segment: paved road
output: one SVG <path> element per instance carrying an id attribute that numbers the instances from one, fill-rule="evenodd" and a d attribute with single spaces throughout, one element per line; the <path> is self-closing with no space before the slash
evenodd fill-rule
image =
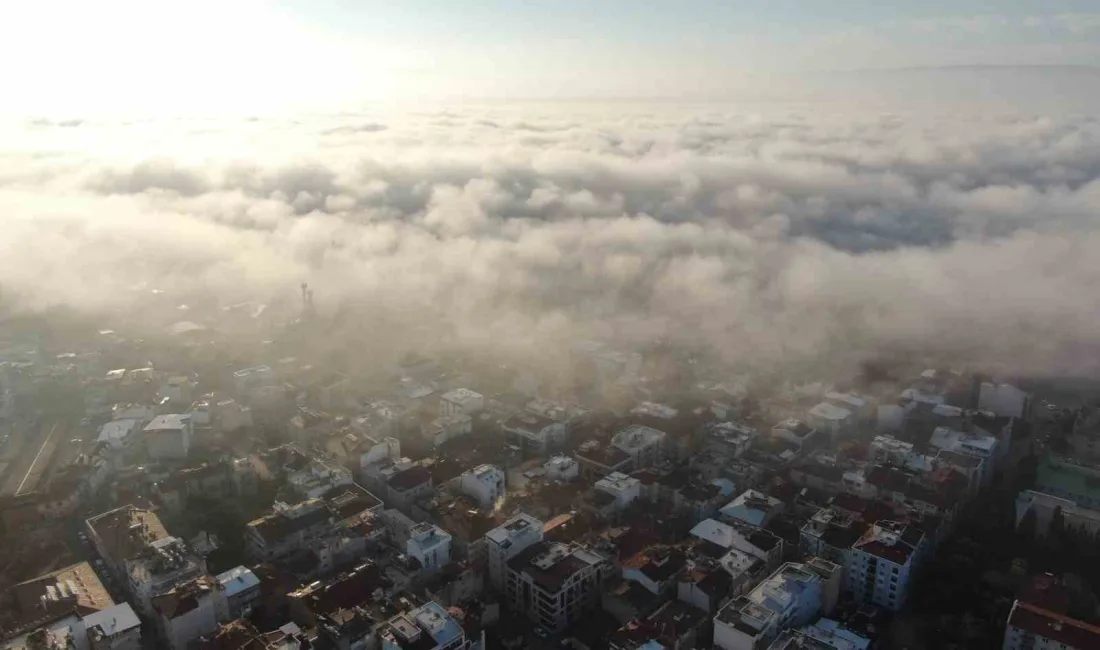
<path id="1" fill-rule="evenodd" d="M 15 496 L 33 492 L 37 486 L 42 475 L 48 468 L 58 445 L 59 436 L 64 435 L 65 427 L 61 422 L 54 421 L 50 426 L 21 479 L 15 491 Z"/>

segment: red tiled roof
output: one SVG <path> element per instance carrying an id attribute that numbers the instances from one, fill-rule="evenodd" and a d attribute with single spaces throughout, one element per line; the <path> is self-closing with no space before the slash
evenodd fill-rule
<path id="1" fill-rule="evenodd" d="M 1049 574 L 1034 576 L 1027 584 L 1022 587 L 1017 595 L 1017 600 L 1061 614 L 1068 612 L 1072 602 L 1071 592 L 1053 576 Z"/>
<path id="2" fill-rule="evenodd" d="M 868 504 L 867 500 L 852 494 L 844 493 L 839 493 L 834 500 L 834 505 L 838 508 L 854 513 L 862 513 L 867 508 Z"/>
<path id="3" fill-rule="evenodd" d="M 1087 650 L 1100 649 L 1100 628 L 1030 604 L 1017 601 L 1014 606 L 1009 618 L 1009 625 L 1022 630 L 1063 644 L 1075 650 Z"/>

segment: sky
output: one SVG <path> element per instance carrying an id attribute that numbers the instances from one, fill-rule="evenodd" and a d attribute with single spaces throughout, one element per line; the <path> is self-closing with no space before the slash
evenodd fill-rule
<path id="1" fill-rule="evenodd" d="M 250 0 L 40 2 L 0 4 L 0 300 L 29 312 L 64 304 L 109 322 L 114 314 L 142 314 L 136 297 L 155 286 L 179 302 L 294 301 L 302 281 L 315 288 L 319 310 L 333 324 L 323 343 L 364 365 L 442 342 L 542 366 L 579 338 L 598 338 L 631 348 L 659 338 L 702 348 L 728 368 L 815 368 L 840 377 L 872 359 L 911 355 L 1029 374 L 1097 374 L 1100 346 L 1100 68 L 1100 11 L 1081 1 L 827 2 L 772 0 L 609 2 Z"/>
<path id="2" fill-rule="evenodd" d="M 1100 60 L 1100 9 L 1091 0 L 935 0 L 920 3 L 849 0 L 652 0 L 644 3 L 570 0 L 470 0 L 383 2 L 368 0 L 254 0 L 177 2 L 126 0 L 44 0 L 32 3 L 4 3 L 0 10 L 0 69 L 6 84 L 4 112 L 63 114 L 88 113 L 205 113 L 321 110 L 383 102 L 525 99 L 726 99 L 795 88 L 820 74 L 875 69 L 989 65 L 1093 65 Z"/>

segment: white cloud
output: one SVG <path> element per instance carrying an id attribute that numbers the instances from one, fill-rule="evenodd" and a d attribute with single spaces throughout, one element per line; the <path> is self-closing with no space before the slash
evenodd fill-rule
<path id="1" fill-rule="evenodd" d="M 661 336 L 710 346 L 714 356 L 734 364 L 827 364 L 839 373 L 880 355 L 937 354 L 1041 372 L 1081 370 L 1082 351 L 1100 344 L 1100 146 L 1100 124 L 1086 116 L 915 115 L 789 107 L 752 116 L 727 107 L 562 106 L 538 109 L 500 106 L 425 113 L 258 121 L 175 121 L 137 125 L 88 121 L 71 126 L 26 122 L 8 128 L 10 146 L 0 158 L 0 287 L 29 308 L 62 302 L 98 312 L 131 304 L 127 288 L 144 279 L 178 293 L 201 292 L 223 298 L 294 296 L 300 281 L 310 282 L 325 313 L 348 310 L 371 322 L 370 333 L 392 353 L 414 339 L 412 323 L 463 343 L 552 356 L 569 337 L 616 331 L 620 337 Z M 359 324 L 330 342 L 358 340 L 368 328 Z M 154 136 L 157 156 L 143 156 Z"/>

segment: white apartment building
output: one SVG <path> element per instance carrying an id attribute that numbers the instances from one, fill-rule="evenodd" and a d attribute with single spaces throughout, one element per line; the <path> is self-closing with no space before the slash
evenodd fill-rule
<path id="1" fill-rule="evenodd" d="M 91 614 L 82 619 L 89 650 L 138 650 L 142 649 L 141 622 L 129 603 L 123 603 Z"/>
<path id="2" fill-rule="evenodd" d="M 896 522 L 880 521 L 873 525 L 860 540 L 853 545 L 849 558 L 847 582 L 856 601 L 877 605 L 898 612 L 904 605 L 907 599 L 911 582 L 927 541 L 922 531 Z"/>
<path id="3" fill-rule="evenodd" d="M 286 480 L 290 487 L 303 499 L 310 499 L 319 498 L 336 487 L 353 485 L 354 481 L 351 472 L 345 468 L 313 459 L 301 469 L 288 473 Z"/>
<path id="4" fill-rule="evenodd" d="M 253 422 L 251 408 L 243 405 L 232 399 L 218 401 L 213 410 L 218 428 L 222 433 L 230 433 L 242 428 L 250 427 Z M 197 424 L 194 418 L 194 413 L 192 413 L 192 423 Z"/>
<path id="5" fill-rule="evenodd" d="M 487 550 L 490 585 L 499 592 L 503 593 L 505 584 L 508 561 L 532 545 L 542 541 L 543 537 L 543 522 L 526 514 L 520 513 L 502 525 L 489 531 L 485 536 Z"/>
<path id="6" fill-rule="evenodd" d="M 598 599 L 604 579 L 611 571 L 611 565 L 600 555 L 580 545 L 538 542 L 507 562 L 506 601 L 513 610 L 523 613 L 535 624 L 552 633 L 564 630 L 584 616 Z"/>
<path id="7" fill-rule="evenodd" d="M 1000 383 L 983 382 L 980 387 L 979 394 L 978 408 L 991 412 L 998 416 L 1026 419 L 1030 417 L 1032 404 L 1030 394 L 1010 384 Z"/>
<path id="8" fill-rule="evenodd" d="M 830 506 L 821 509 L 803 525 L 800 531 L 800 551 L 837 563 L 844 567 L 849 567 L 851 559 L 851 547 L 861 538 L 859 526 L 852 515 Z"/>
<path id="9" fill-rule="evenodd" d="M 1020 601 L 1016 601 L 1008 618 L 1003 646 L 1003 650 L 1084 650 L 1100 647 L 1100 627 L 1090 624 Z"/>
<path id="10" fill-rule="evenodd" d="M 1036 523 L 1034 534 L 1040 537 L 1046 535 L 1049 530 L 1055 511 L 1060 509 L 1065 526 L 1070 529 L 1077 529 L 1093 534 L 1100 532 L 1100 510 L 1079 506 L 1076 502 L 1033 490 L 1024 490 L 1018 495 L 1015 503 L 1016 517 L 1016 524 L 1018 528 L 1029 511 L 1035 513 Z"/>
<path id="11" fill-rule="evenodd" d="M 662 458 L 667 437 L 666 433 L 652 428 L 640 425 L 631 425 L 617 432 L 612 438 L 611 445 L 629 455 L 633 460 L 633 468 L 642 468 L 652 465 Z"/>
<path id="12" fill-rule="evenodd" d="M 192 427 L 189 414 L 167 414 L 155 417 L 143 430 L 143 437 L 147 453 L 150 458 L 157 460 L 186 460 L 190 448 L 192 433 Z"/>
<path id="13" fill-rule="evenodd" d="M 206 564 L 205 559 L 194 554 L 180 538 L 168 537 L 151 543 L 141 555 L 126 562 L 127 585 L 133 599 L 133 603 L 142 614 L 151 615 L 153 610 L 152 602 L 155 595 L 166 592 L 181 584 L 185 583 L 206 574 Z"/>
<path id="14" fill-rule="evenodd" d="M 466 639 L 465 633 L 461 625 L 439 604 L 433 601 L 404 614 L 400 615 L 387 622 L 380 634 L 382 650 L 463 650 L 482 646 L 481 639 Z"/>
<path id="15" fill-rule="evenodd" d="M 888 464 L 899 465 L 903 463 L 908 454 L 912 453 L 914 447 L 912 443 L 899 440 L 891 435 L 883 434 L 874 436 L 869 447 L 869 461 L 873 464 Z"/>
<path id="16" fill-rule="evenodd" d="M 869 399 L 853 393 L 842 393 L 831 391 L 824 394 L 825 401 L 841 407 L 853 412 L 858 419 L 870 419 L 873 417 L 875 410 Z"/>
<path id="17" fill-rule="evenodd" d="M 434 446 L 438 446 L 450 440 L 470 434 L 472 430 L 472 417 L 460 411 L 446 416 L 442 416 L 423 426 L 421 432 L 423 437 Z"/>
<path id="18" fill-rule="evenodd" d="M 111 450 L 120 450 L 129 447 L 137 437 L 136 433 L 141 421 L 134 419 L 120 419 L 108 422 L 101 426 L 97 439 L 97 442 L 106 444 Z"/>
<path id="19" fill-rule="evenodd" d="M 521 449 L 535 453 L 544 453 L 556 446 L 564 444 L 567 436 L 567 428 L 564 422 L 557 421 L 530 411 L 524 411 L 511 416 L 505 420 L 501 426 L 507 441 L 520 447 Z"/>
<path id="20" fill-rule="evenodd" d="M 630 411 L 631 415 L 642 416 L 665 420 L 674 420 L 678 415 L 678 410 L 670 406 L 650 401 L 643 401 Z"/>
<path id="21" fill-rule="evenodd" d="M 697 524 L 690 532 L 691 536 L 714 544 L 724 549 L 736 549 L 761 560 L 769 571 L 779 567 L 783 552 L 782 540 L 770 532 L 743 524 L 731 525 L 712 519 L 706 519 Z"/>
<path id="22" fill-rule="evenodd" d="M 783 502 L 776 498 L 755 490 L 746 490 L 720 509 L 720 519 L 729 522 L 739 521 L 760 528 L 764 527 L 776 516 L 781 513 L 784 507 Z"/>
<path id="23" fill-rule="evenodd" d="M 580 469 L 578 462 L 569 456 L 561 455 L 554 455 L 542 466 L 547 479 L 562 482 L 571 482 L 579 476 Z"/>
<path id="24" fill-rule="evenodd" d="M 621 510 L 625 508 L 641 496 L 641 482 L 637 479 L 618 472 L 614 472 L 594 483 L 594 488 L 610 495 L 614 498 L 614 510 Z"/>
<path id="25" fill-rule="evenodd" d="M 270 367 L 266 365 L 262 365 L 234 371 L 233 375 L 234 385 L 237 392 L 242 395 L 247 394 L 252 390 L 265 387 L 271 386 L 277 383 L 277 377 L 275 371 Z"/>
<path id="26" fill-rule="evenodd" d="M 777 423 L 771 430 L 771 435 L 776 438 L 789 442 L 797 446 L 800 451 L 814 443 L 818 435 L 817 429 L 800 420 L 792 418 Z"/>
<path id="27" fill-rule="evenodd" d="M 946 427 L 937 427 L 929 440 L 929 446 L 938 450 L 954 452 L 980 459 L 985 463 L 980 479 L 984 483 L 991 479 L 995 468 L 994 466 L 999 453 L 999 442 L 997 438 L 979 430 L 969 433 L 960 431 Z"/>
<path id="28" fill-rule="evenodd" d="M 412 528 L 406 544 L 406 552 L 409 557 L 417 560 L 425 571 L 434 572 L 450 562 L 450 553 L 452 537 L 449 533 L 429 523 L 419 523 Z"/>
<path id="29" fill-rule="evenodd" d="M 868 650 L 871 646 L 871 640 L 843 626 L 835 620 L 823 618 L 812 624 L 799 629 L 791 629 L 784 632 L 769 646 L 767 650 Z"/>
<path id="30" fill-rule="evenodd" d="M 858 415 L 853 411 L 824 400 L 808 410 L 806 418 L 808 425 L 824 433 L 835 441 L 844 434 L 854 432 L 858 425 Z"/>
<path id="31" fill-rule="evenodd" d="M 704 430 L 703 451 L 734 458 L 738 458 L 751 448 L 753 443 L 760 435 L 759 431 L 751 427 L 737 423 L 727 422 L 712 423 L 705 426 Z"/>
<path id="32" fill-rule="evenodd" d="M 155 597 L 152 602 L 156 617 L 158 633 L 165 646 L 173 650 L 186 650 L 194 646 L 202 637 L 211 635 L 216 632 L 220 623 L 228 619 L 221 618 L 227 610 L 224 604 L 224 595 L 217 581 L 207 575 L 178 586 L 171 590 Z"/>
<path id="33" fill-rule="evenodd" d="M 360 471 L 364 471 L 368 468 L 381 463 L 396 461 L 401 458 L 401 450 L 399 438 L 385 437 L 380 440 L 367 435 L 359 457 L 359 463 Z"/>
<path id="34" fill-rule="evenodd" d="M 153 420 L 156 416 L 156 412 L 153 406 L 144 404 L 136 404 L 132 403 L 124 404 L 115 404 L 112 408 L 112 420 L 123 420 L 130 419 L 138 421 L 141 424 L 145 424 Z"/>
<path id="35" fill-rule="evenodd" d="M 506 493 L 506 475 L 502 469 L 494 465 L 484 464 L 465 472 L 459 477 L 459 487 L 462 493 L 474 499 L 481 508 L 488 510 L 495 509 L 499 503 L 503 501 Z"/>
<path id="36" fill-rule="evenodd" d="M 440 399 L 440 407 L 439 414 L 441 418 L 461 414 L 473 416 L 485 408 L 485 398 L 481 394 L 466 388 L 457 388 L 443 394 Z"/>
<path id="37" fill-rule="evenodd" d="M 215 577 L 223 593 L 226 610 L 219 618 L 223 620 L 231 620 L 249 616 L 261 596 L 261 585 L 258 577 L 250 570 L 243 566 L 239 566 L 219 574 Z"/>
<path id="38" fill-rule="evenodd" d="M 823 600 L 823 580 L 815 571 L 805 564 L 788 562 L 744 596 L 739 597 L 728 604 L 714 617 L 714 647 L 724 650 L 758 650 L 767 646 L 784 629 L 808 624 L 821 612 Z"/>
<path id="39" fill-rule="evenodd" d="M 253 561 L 264 561 L 286 556 L 297 550 L 304 548 L 310 540 L 331 529 L 333 516 L 325 502 L 320 499 L 312 499 L 293 505 L 276 501 L 270 513 L 246 524 L 246 543 L 249 556 Z"/>

